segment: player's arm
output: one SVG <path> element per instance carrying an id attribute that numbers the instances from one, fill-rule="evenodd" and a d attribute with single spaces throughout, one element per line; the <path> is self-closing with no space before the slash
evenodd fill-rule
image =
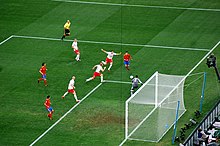
<path id="1" fill-rule="evenodd" d="M 105 67 L 100 70 L 103 72 L 104 72 L 106 68 L 107 67 Z"/>
<path id="2" fill-rule="evenodd" d="M 103 51 L 105 53 L 107 53 L 107 51 L 103 49 L 100 50 Z"/>
<path id="3" fill-rule="evenodd" d="M 98 66 L 96 65 L 91 69 L 93 70 Z"/>
<path id="4" fill-rule="evenodd" d="M 46 101 L 44 104 L 46 108 L 50 108 L 49 107 L 46 103 Z"/>
<path id="5" fill-rule="evenodd" d="M 144 83 L 138 78 L 138 82 L 142 84 Z"/>
<path id="6" fill-rule="evenodd" d="M 41 70 L 40 68 L 39 73 L 43 75 L 42 71 Z"/>
<path id="7" fill-rule="evenodd" d="M 121 55 L 121 51 L 120 53 L 114 53 L 117 55 Z"/>

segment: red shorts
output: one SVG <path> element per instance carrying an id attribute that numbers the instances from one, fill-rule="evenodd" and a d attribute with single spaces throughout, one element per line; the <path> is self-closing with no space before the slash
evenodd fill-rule
<path id="1" fill-rule="evenodd" d="M 75 92 L 75 90 L 73 89 L 68 89 L 68 93 L 70 93 L 74 94 Z"/>
<path id="2" fill-rule="evenodd" d="M 95 72 L 94 71 L 93 77 L 101 76 L 101 73 Z"/>
<path id="3" fill-rule="evenodd" d="M 80 53 L 79 50 L 75 50 L 75 52 L 74 50 L 75 54 L 79 55 L 78 54 Z"/>
<path id="4" fill-rule="evenodd" d="M 112 63 L 114 61 L 112 59 L 106 58 L 106 61 L 105 61 L 108 65 L 108 63 Z"/>

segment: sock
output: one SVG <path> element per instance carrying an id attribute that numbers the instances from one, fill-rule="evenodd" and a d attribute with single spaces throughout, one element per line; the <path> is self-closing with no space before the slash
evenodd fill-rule
<path id="1" fill-rule="evenodd" d="M 103 74 L 101 77 L 101 82 L 103 82 Z"/>
<path id="2" fill-rule="evenodd" d="M 133 95 L 133 90 L 131 90 L 131 95 Z"/>
<path id="3" fill-rule="evenodd" d="M 51 112 L 50 114 L 49 112 L 48 117 L 51 118 L 52 116 Z"/>
<path id="4" fill-rule="evenodd" d="M 42 78 L 37 79 L 40 81 L 44 79 Z"/>
<path id="5" fill-rule="evenodd" d="M 75 59 L 78 61 L 79 59 L 79 55 L 78 53 Z"/>
<path id="6" fill-rule="evenodd" d="M 103 64 L 106 65 L 106 62 L 102 61 Z"/>
<path id="7" fill-rule="evenodd" d="M 63 35 L 61 39 L 65 38 L 65 35 Z"/>
<path id="8" fill-rule="evenodd" d="M 47 81 L 45 79 L 44 81 L 44 85 L 47 85 Z"/>
<path id="9" fill-rule="evenodd" d="M 111 69 L 112 65 L 112 63 L 111 63 L 108 69 L 109 71 Z"/>
<path id="10" fill-rule="evenodd" d="M 94 78 L 90 77 L 92 78 L 86 79 L 86 82 L 90 81 Z"/>
<path id="11" fill-rule="evenodd" d="M 65 92 L 63 96 L 64 97 L 69 93 L 67 92 Z"/>
<path id="12" fill-rule="evenodd" d="M 75 95 L 74 93 L 74 97 L 77 102 L 78 100 L 76 93 Z"/>

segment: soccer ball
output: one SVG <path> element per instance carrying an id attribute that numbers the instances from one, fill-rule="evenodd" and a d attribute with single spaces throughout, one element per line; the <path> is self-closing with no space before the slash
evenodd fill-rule
<path id="1" fill-rule="evenodd" d="M 130 75 L 130 79 L 133 79 L 133 77 L 134 76 Z"/>

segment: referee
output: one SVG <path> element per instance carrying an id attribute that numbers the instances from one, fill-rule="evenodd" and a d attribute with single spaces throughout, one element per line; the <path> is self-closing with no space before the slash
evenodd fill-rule
<path id="1" fill-rule="evenodd" d="M 64 33 L 61 39 L 62 41 L 66 36 L 70 36 L 70 27 L 71 23 L 70 20 L 67 20 L 67 21 L 64 26 Z"/>

